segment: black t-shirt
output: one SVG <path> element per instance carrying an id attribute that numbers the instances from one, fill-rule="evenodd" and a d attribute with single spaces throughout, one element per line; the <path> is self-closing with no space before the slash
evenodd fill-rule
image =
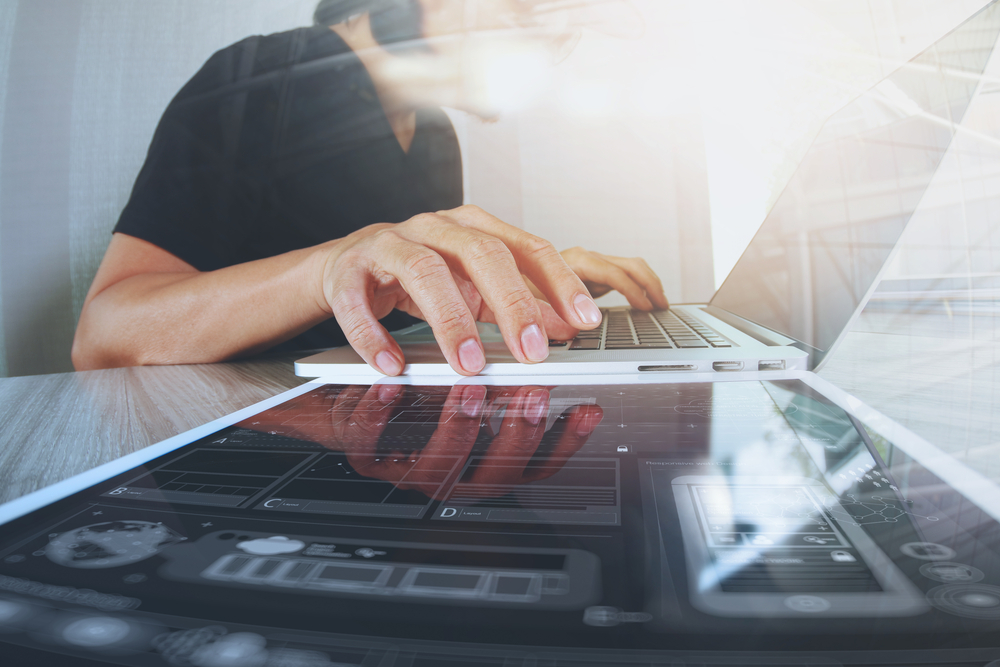
<path id="1" fill-rule="evenodd" d="M 204 272 L 323 243 L 377 222 L 401 222 L 419 213 L 454 208 L 462 203 L 461 157 L 454 130 L 447 116 L 439 109 L 418 110 L 416 132 L 409 151 L 404 153 L 391 129 L 372 82 L 360 60 L 334 32 L 321 26 L 250 38 L 215 53 L 169 104 L 156 130 L 145 162 L 115 230 L 153 243 Z M 307 349 L 345 344 L 346 339 L 333 318 L 278 347 L 282 349 Z M 416 321 L 396 311 L 382 322 L 392 330 Z"/>

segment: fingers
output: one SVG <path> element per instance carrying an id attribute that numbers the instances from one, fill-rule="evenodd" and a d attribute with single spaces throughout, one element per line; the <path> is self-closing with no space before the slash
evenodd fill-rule
<path id="1" fill-rule="evenodd" d="M 517 359 L 523 363 L 534 363 L 544 360 L 548 354 L 548 338 L 539 304 L 522 278 L 516 261 L 504 240 L 479 230 L 461 225 L 444 215 L 430 214 L 414 218 L 400 225 L 399 233 L 409 240 L 423 244 L 440 254 L 450 267 L 473 284 L 477 293 L 499 327 L 508 347 Z M 483 311 L 476 313 L 482 319 Z"/>
<path id="2" fill-rule="evenodd" d="M 383 231 L 360 243 L 339 257 L 337 264 L 344 269 L 337 272 L 332 291 L 332 309 L 349 342 L 368 363 L 387 375 L 398 375 L 403 369 L 403 356 L 399 347 L 379 323 L 373 311 L 372 302 L 380 285 L 390 285 L 397 282 L 419 309 L 432 328 L 442 351 L 452 368 L 464 375 L 475 375 L 485 366 L 485 356 L 476 327 L 476 322 L 457 285 L 448 265 L 438 253 L 422 244 L 412 242 L 391 231 Z"/>
<path id="3" fill-rule="evenodd" d="M 336 272 L 337 277 L 327 281 L 327 297 L 333 314 L 345 335 L 348 342 L 369 365 L 386 375 L 392 376 L 399 375 L 404 367 L 404 356 L 398 345 L 379 322 L 373 311 L 371 300 L 370 273 L 361 266 L 352 266 L 349 270 Z M 344 260 L 343 256 L 338 261 L 339 265 Z"/>
<path id="4" fill-rule="evenodd" d="M 603 418 L 603 411 L 598 405 L 579 405 L 562 414 L 545 437 L 546 445 L 552 438 L 556 439 L 547 460 L 548 465 L 540 466 L 526 470 L 522 483 L 532 482 L 549 477 L 558 472 L 565 463 L 584 445 Z"/>
<path id="5" fill-rule="evenodd" d="M 324 446 L 337 448 L 341 446 L 345 439 L 345 429 L 358 404 L 370 390 L 370 387 L 359 385 L 351 385 L 346 387 L 337 395 L 331 408 L 328 413 L 328 423 L 330 427 L 330 441 L 321 441 Z"/>
<path id="6" fill-rule="evenodd" d="M 402 478 L 409 466 L 409 457 L 402 457 L 406 460 L 400 464 L 398 456 L 379 454 L 379 441 L 395 411 L 399 406 L 406 390 L 402 385 L 379 384 L 369 387 L 364 396 L 356 405 L 349 418 L 342 421 L 338 426 L 342 432 L 339 442 L 340 447 L 349 463 L 355 472 L 366 477 L 395 482 Z"/>
<path id="7" fill-rule="evenodd" d="M 323 393 L 319 405 L 300 402 L 302 398 L 288 403 L 288 408 L 284 408 L 273 416 L 273 424 L 262 420 L 268 416 L 263 413 L 247 421 L 256 430 L 266 430 L 302 440 L 311 441 L 329 448 L 340 449 L 344 433 L 343 424 L 349 422 L 356 407 L 370 389 L 366 386 L 350 385 L 335 393 Z M 326 413 L 326 419 L 316 418 L 317 409 L 322 406 L 329 406 L 318 411 Z"/>
<path id="8" fill-rule="evenodd" d="M 544 434 L 549 407 L 549 392 L 544 387 L 520 387 L 508 400 L 503 420 L 496 436 L 469 481 L 481 484 L 493 484 L 506 485 L 521 483 L 525 468 L 535 454 Z"/>
<path id="9" fill-rule="evenodd" d="M 398 399 L 402 394 L 401 387 L 390 385 L 379 385 L 377 393 L 370 391 L 360 403 L 351 418 L 348 433 L 343 440 L 350 443 L 350 447 L 345 449 L 345 454 L 354 471 L 367 477 L 390 482 L 403 490 L 415 490 L 435 498 L 441 496 L 441 486 L 452 473 L 456 458 L 464 460 L 476 442 L 486 396 L 486 388 L 480 385 L 454 386 L 450 388 L 441 408 L 435 430 L 419 453 L 389 452 L 376 448 L 393 409 L 398 408 Z"/>
<path id="10" fill-rule="evenodd" d="M 406 475 L 399 488 L 415 488 L 429 497 L 441 499 L 442 491 L 440 486 L 451 473 L 455 457 L 460 457 L 463 462 L 475 444 L 478 436 L 487 390 L 483 385 L 457 385 L 452 387 L 440 414 L 438 426 L 418 456 L 416 462 Z"/>
<path id="11" fill-rule="evenodd" d="M 565 321 L 578 329 L 591 329 L 601 323 L 600 312 L 583 283 L 552 245 L 548 241 L 512 226 L 475 207 L 467 206 L 440 214 L 467 228 L 473 229 L 500 240 L 514 259 L 518 271 L 526 275 L 546 297 L 558 315 Z"/>
<path id="12" fill-rule="evenodd" d="M 557 314 L 549 303 L 542 301 L 539 304 L 548 338 L 554 340 L 567 340 L 576 336 L 580 332 L 577 328 L 569 324 Z"/>
<path id="13" fill-rule="evenodd" d="M 539 301 L 538 306 L 541 313 L 545 331 L 548 339 L 557 340 L 567 340 L 572 338 L 578 334 L 579 330 L 567 323 L 557 314 L 550 304 L 544 301 Z M 479 321 L 496 323 L 496 315 L 489 309 L 485 309 L 479 313 Z"/>
<path id="14" fill-rule="evenodd" d="M 475 326 L 477 318 L 488 312 L 498 325 L 511 352 L 522 364 L 543 361 L 548 355 L 548 338 L 570 338 L 580 329 L 591 329 L 600 324 L 600 312 L 580 278 L 548 242 L 503 222 L 475 207 L 462 207 L 453 211 L 420 215 L 390 228 L 381 228 L 337 250 L 336 258 L 327 263 L 323 294 L 349 342 L 367 363 L 387 375 L 399 375 L 405 367 L 401 349 L 377 320 L 396 306 L 421 314 L 431 326 L 448 363 L 461 375 L 475 375 L 485 366 L 485 354 Z M 643 289 L 628 279 L 628 272 L 606 261 L 602 273 L 618 272 L 611 280 L 634 299 L 643 299 Z M 527 276 L 551 304 L 542 306 L 521 275 Z M 636 269 L 647 283 L 652 278 Z"/>
<path id="15" fill-rule="evenodd" d="M 641 258 L 620 258 L 574 248 L 571 255 L 574 269 L 586 283 L 598 285 L 618 291 L 625 296 L 631 306 L 644 310 L 651 310 L 655 308 L 667 308 L 669 305 L 658 277 Z"/>
<path id="16" fill-rule="evenodd" d="M 669 303 L 663 289 L 662 283 L 659 278 L 643 258 L 623 258 L 594 253 L 600 258 L 616 266 L 625 272 L 630 279 L 640 286 L 654 306 L 661 309 L 669 308 Z"/>
<path id="17" fill-rule="evenodd" d="M 399 385 L 372 385 L 355 405 L 350 417 L 340 422 L 341 434 L 341 446 L 346 455 L 375 452 L 378 441 L 385 429 L 396 405 L 403 394 L 403 387 Z"/>

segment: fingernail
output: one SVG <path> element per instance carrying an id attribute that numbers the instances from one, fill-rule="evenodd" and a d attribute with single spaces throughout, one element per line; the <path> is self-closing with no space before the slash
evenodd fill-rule
<path id="1" fill-rule="evenodd" d="M 577 434 L 580 436 L 589 436 L 596 428 L 603 418 L 603 412 L 599 411 L 590 411 L 585 415 L 583 415 L 577 423 Z M 583 412 L 586 408 L 580 407 L 577 412 Z"/>
<path id="2" fill-rule="evenodd" d="M 576 296 L 574 300 L 574 305 L 580 319 L 587 324 L 597 324 L 601 322 L 602 318 L 600 311 L 598 307 L 591 297 L 581 293 Z"/>
<path id="3" fill-rule="evenodd" d="M 524 416 L 527 421 L 533 425 L 538 425 L 548 409 L 546 393 L 542 390 L 534 390 L 525 397 L 524 406 Z"/>
<path id="4" fill-rule="evenodd" d="M 477 385 L 469 385 L 464 388 L 463 398 L 464 398 L 461 408 L 463 413 L 470 418 L 476 418 L 480 413 L 483 402 L 486 396 L 486 391 L 485 387 Z"/>
<path id="5" fill-rule="evenodd" d="M 476 339 L 468 339 L 461 344 L 458 349 L 459 362 L 461 366 L 466 372 L 473 373 L 478 373 L 485 365 L 485 359 L 483 351 L 479 343 Z"/>
<path id="6" fill-rule="evenodd" d="M 387 405 L 393 401 L 398 396 L 401 389 L 401 385 L 387 384 L 381 384 L 378 389 L 378 397 L 380 402 Z"/>
<path id="7" fill-rule="evenodd" d="M 522 332 L 520 340 L 523 353 L 529 361 L 538 362 L 543 361 L 548 355 L 548 343 L 537 324 L 532 324 L 525 328 Z"/>
<path id="8" fill-rule="evenodd" d="M 392 354 L 386 351 L 382 351 L 377 355 L 375 360 L 377 368 L 383 373 L 392 376 L 397 375 L 402 371 L 402 366 L 396 357 Z"/>

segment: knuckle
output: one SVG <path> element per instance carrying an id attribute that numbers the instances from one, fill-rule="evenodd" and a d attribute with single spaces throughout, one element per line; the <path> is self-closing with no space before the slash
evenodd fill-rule
<path id="1" fill-rule="evenodd" d="M 447 219 L 440 215 L 435 213 L 421 213 L 411 218 L 404 223 L 407 227 L 412 227 L 418 230 L 426 230 L 435 227 L 447 222 Z"/>
<path id="2" fill-rule="evenodd" d="M 424 247 L 419 247 L 410 252 L 404 263 L 404 268 L 411 276 L 423 278 L 436 276 L 449 271 L 446 263 L 442 257 L 436 253 Z"/>
<path id="3" fill-rule="evenodd" d="M 345 317 L 337 316 L 346 337 L 353 347 L 363 350 L 367 350 L 372 349 L 380 344 L 380 339 L 376 329 L 370 325 L 365 317 L 354 316 L 353 318 L 348 312 Z"/>
<path id="4" fill-rule="evenodd" d="M 363 319 L 363 314 L 364 305 L 355 299 L 349 290 L 340 290 L 334 294 L 332 301 L 332 305 L 335 316 L 342 326 L 346 323 L 349 323 L 359 319 Z"/>
<path id="5" fill-rule="evenodd" d="M 549 258 L 553 255 L 559 255 L 552 243 L 540 237 L 530 234 L 526 234 L 521 242 L 522 249 L 528 257 L 537 260 L 545 259 Z"/>
<path id="6" fill-rule="evenodd" d="M 452 220 L 454 215 L 459 219 L 472 216 L 472 217 L 481 215 L 485 212 L 480 207 L 473 204 L 464 204 L 455 208 L 437 211 L 434 215 Z"/>
<path id="7" fill-rule="evenodd" d="M 336 295 L 334 299 L 334 313 L 339 321 L 342 325 L 352 326 L 355 322 L 360 321 L 365 319 L 365 306 L 361 303 L 349 297 L 344 291 Z"/>
<path id="8" fill-rule="evenodd" d="M 536 306 L 535 297 L 527 290 L 517 289 L 506 294 L 501 301 L 501 306 L 504 312 L 534 313 Z"/>
<path id="9" fill-rule="evenodd" d="M 465 244 L 465 253 L 470 261 L 474 263 L 495 263 L 509 260 L 513 263 L 511 252 L 503 242 L 495 237 L 480 235 L 476 235 Z"/>
<path id="10" fill-rule="evenodd" d="M 452 223 L 462 227 L 474 229 L 479 227 L 493 217 L 490 214 L 478 206 L 471 204 L 466 204 L 450 211 L 446 212 L 446 218 Z"/>
<path id="11" fill-rule="evenodd" d="M 475 326 L 468 312 L 468 309 L 462 304 L 456 302 L 452 302 L 441 305 L 435 313 L 434 322 L 439 329 L 443 332 L 460 332 Z"/>
<path id="12" fill-rule="evenodd" d="M 370 243 L 380 247 L 391 246 L 399 243 L 403 239 L 395 229 L 390 228 L 388 229 L 382 229 L 374 233 L 370 238 Z M 353 250 L 360 251 L 364 244 L 359 244 L 345 252 L 350 252 Z"/>

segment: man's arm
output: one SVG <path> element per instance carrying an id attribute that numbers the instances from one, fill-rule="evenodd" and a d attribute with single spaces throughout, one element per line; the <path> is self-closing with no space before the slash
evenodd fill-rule
<path id="1" fill-rule="evenodd" d="M 220 361 L 266 349 L 309 328 L 333 315 L 350 343 L 369 364 L 390 376 L 401 373 L 405 362 L 401 349 L 378 321 L 396 307 L 428 321 L 448 361 L 457 372 L 472 376 L 486 364 L 475 321 L 496 322 L 512 354 L 525 364 L 543 361 L 548 354 L 548 337 L 570 337 L 578 329 L 592 329 L 600 323 L 600 314 L 585 286 L 549 242 L 503 222 L 474 206 L 420 215 L 400 224 L 377 224 L 322 245 L 204 273 L 157 246 L 123 234 L 115 234 L 85 302 L 73 347 L 73 361 L 78 370 L 140 364 L 198 363 Z M 527 276 L 546 300 L 537 300 L 523 278 Z"/>
<path id="2" fill-rule="evenodd" d="M 331 315 L 324 306 L 319 274 L 334 242 L 205 273 L 157 246 L 129 235 L 115 233 L 86 298 L 73 342 L 72 359 L 77 370 L 139 365 L 216 362 L 261 351 L 303 332 Z"/>

